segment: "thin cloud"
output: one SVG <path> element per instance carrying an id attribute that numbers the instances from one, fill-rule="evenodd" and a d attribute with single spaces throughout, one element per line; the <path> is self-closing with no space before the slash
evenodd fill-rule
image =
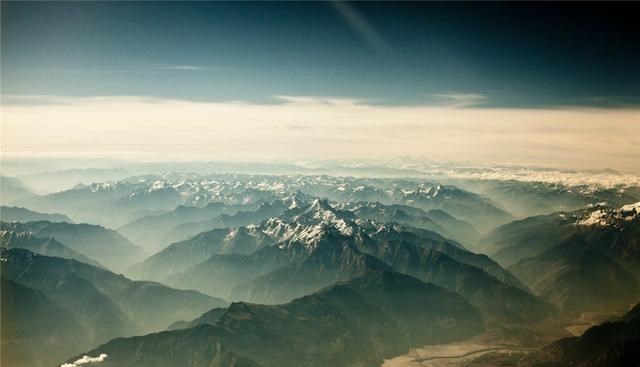
<path id="1" fill-rule="evenodd" d="M 205 70 L 207 69 L 199 66 L 187 65 L 172 65 L 170 66 L 166 66 L 157 68 L 155 69 L 162 70 L 168 70 L 187 71 L 196 71 Z"/>
<path id="2" fill-rule="evenodd" d="M 192 72 L 205 71 L 222 72 L 231 71 L 237 69 L 233 66 L 217 65 L 207 65 L 185 64 L 154 63 L 144 62 L 131 61 L 132 64 L 137 66 L 137 68 L 155 71 L 165 71 L 169 72 L 173 71 L 182 72 Z"/>
<path id="3" fill-rule="evenodd" d="M 379 53 L 388 55 L 393 53 L 393 49 L 391 46 L 373 26 L 349 3 L 341 1 L 329 2 L 337 12 L 356 32 L 370 47 Z"/>
<path id="4" fill-rule="evenodd" d="M 480 94 L 468 93 L 444 93 L 440 94 L 432 94 L 431 96 L 441 103 L 446 106 L 453 107 L 468 107 L 475 106 L 479 105 L 488 101 L 488 97 L 484 95 Z"/>
<path id="5" fill-rule="evenodd" d="M 161 72 L 160 70 L 138 69 L 140 70 L 134 69 L 33 69 L 29 70 L 25 70 L 13 71 L 10 73 L 17 74 L 60 74 L 64 75 L 66 74 L 71 75 L 114 74 L 155 74 Z"/>
<path id="6" fill-rule="evenodd" d="M 185 72 L 192 71 L 217 71 L 219 72 L 233 70 L 233 67 L 229 67 L 219 66 L 213 67 L 190 65 L 160 65 L 152 67 L 153 70 L 166 71 L 187 71 Z"/>
<path id="7" fill-rule="evenodd" d="M 201 72 L 205 71 L 220 72 L 225 72 L 233 70 L 233 67 L 219 66 L 212 67 L 208 66 L 203 66 L 184 64 L 178 64 L 174 65 L 170 64 L 134 63 L 125 67 L 103 68 L 79 68 L 57 69 L 36 69 L 11 71 L 11 73 L 18 74 L 67 74 L 71 75 L 112 74 L 158 74 L 174 72 Z"/>
<path id="8" fill-rule="evenodd" d="M 275 99 L 286 103 L 299 104 L 309 104 L 338 105 L 347 105 L 366 104 L 367 101 L 362 99 L 349 98 L 329 97 L 307 96 L 297 96 L 279 95 L 274 96 Z"/>

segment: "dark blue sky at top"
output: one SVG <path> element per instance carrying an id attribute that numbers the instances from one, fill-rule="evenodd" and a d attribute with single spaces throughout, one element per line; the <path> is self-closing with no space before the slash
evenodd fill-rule
<path id="1" fill-rule="evenodd" d="M 612 106 L 640 104 L 640 46 L 637 22 L 640 18 L 639 3 L 614 4 L 488 3 L 353 3 L 340 7 L 330 3 L 164 2 L 116 3 L 94 2 L 2 2 L 2 95 L 82 96 L 137 95 L 209 101 L 244 101 L 271 103 L 276 95 L 345 97 L 383 104 L 437 104 L 443 94 L 476 94 L 488 97 L 483 105 L 504 107 L 565 105 Z"/>

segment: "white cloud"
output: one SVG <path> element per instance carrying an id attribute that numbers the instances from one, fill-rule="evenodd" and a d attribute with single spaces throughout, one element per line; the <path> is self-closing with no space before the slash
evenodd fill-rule
<path id="1" fill-rule="evenodd" d="M 364 104 L 367 102 L 361 99 L 343 98 L 328 97 L 308 96 L 298 96 L 276 95 L 274 98 L 277 100 L 287 103 L 295 104 L 318 105 L 349 105 Z"/>
<path id="2" fill-rule="evenodd" d="M 615 172 L 592 170 L 583 171 L 558 169 L 552 168 L 511 166 L 501 166 L 498 164 L 493 164 L 489 166 L 482 166 L 438 167 L 434 169 L 433 167 L 417 167 L 428 176 L 438 176 L 473 179 L 492 180 L 513 180 L 529 182 L 557 183 L 569 186 L 580 186 L 585 185 L 590 187 L 611 188 L 619 186 L 640 186 L 640 176 L 637 174 L 627 174 Z"/>
<path id="3" fill-rule="evenodd" d="M 94 357 L 86 356 L 86 355 L 72 363 L 66 363 L 61 365 L 60 367 L 76 367 L 81 366 L 86 364 L 103 362 L 107 357 L 108 355 L 104 353 L 103 353 L 98 356 L 99 357 Z"/>
<path id="4" fill-rule="evenodd" d="M 179 160 L 192 159 L 215 160 L 314 159 L 377 159 L 398 156 L 423 156 L 438 160 L 468 160 L 474 162 L 501 162 L 582 168 L 612 168 L 620 170 L 640 170 L 640 109 L 606 109 L 588 108 L 532 109 L 437 106 L 379 106 L 351 99 L 289 96 L 279 96 L 282 104 L 261 104 L 242 102 L 196 102 L 135 96 L 71 98 L 63 97 L 19 97 L 3 98 L 2 115 L 2 154 L 7 157 L 24 156 L 99 156 L 149 160 Z M 30 99 L 27 103 L 20 103 L 20 99 Z"/>

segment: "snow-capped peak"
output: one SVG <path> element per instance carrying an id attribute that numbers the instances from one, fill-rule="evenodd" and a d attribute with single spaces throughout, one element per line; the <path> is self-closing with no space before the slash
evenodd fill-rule
<path id="1" fill-rule="evenodd" d="M 625 205 L 620 208 L 620 211 L 623 212 L 635 212 L 636 214 L 640 214 L 640 202 L 636 202 L 636 203 Z"/>
<path id="2" fill-rule="evenodd" d="M 640 218 L 640 202 L 625 205 L 618 209 L 597 207 L 597 209 L 588 213 L 575 223 L 579 225 L 590 226 L 609 226 L 617 224 L 623 221 L 629 222 Z"/>

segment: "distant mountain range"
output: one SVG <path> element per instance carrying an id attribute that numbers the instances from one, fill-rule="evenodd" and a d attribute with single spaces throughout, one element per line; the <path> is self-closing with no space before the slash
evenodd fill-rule
<path id="1" fill-rule="evenodd" d="M 256 208 L 256 204 L 242 205 L 226 205 L 221 202 L 213 202 L 201 207 L 186 206 L 182 205 L 167 213 L 156 215 L 148 215 L 134 221 L 118 228 L 118 232 L 135 242 L 151 250 L 159 250 L 170 243 L 168 238 L 179 238 L 186 229 L 175 228 L 184 224 L 189 223 L 193 225 L 203 223 L 199 228 L 189 233 L 193 236 L 198 233 L 206 230 L 215 228 L 215 223 L 208 223 L 216 218 L 220 221 L 220 228 L 224 228 L 226 223 L 230 219 L 240 211 L 248 212 Z M 187 238 L 192 236 L 185 235 Z"/>
<path id="2" fill-rule="evenodd" d="M 555 182 L 526 182 L 514 180 L 452 180 L 464 189 L 481 194 L 499 203 L 509 212 L 519 218 L 541 215 L 557 212 L 578 210 L 601 202 L 613 207 L 618 207 L 635 202 L 640 201 L 640 191 L 635 187 L 626 185 L 615 187 L 610 187 L 598 185 L 575 184 L 571 185 Z"/>
<path id="3" fill-rule="evenodd" d="M 435 232 L 445 237 L 467 244 L 473 244 L 479 238 L 480 234 L 470 223 L 456 218 L 444 211 L 439 209 L 433 209 L 426 212 L 417 208 L 405 205 L 384 205 L 378 202 L 362 202 L 353 204 L 349 203 L 343 204 L 344 208 L 353 211 L 356 216 L 360 218 L 372 220 L 381 223 L 388 223 L 393 222 L 407 225 L 414 228 L 423 229 Z"/>
<path id="4" fill-rule="evenodd" d="M 25 249 L 38 254 L 49 256 L 75 260 L 89 264 L 101 268 L 106 268 L 96 261 L 70 248 L 59 242 L 54 237 L 37 237 L 30 232 L 23 232 L 8 230 L 1 227 L 7 227 L 0 224 L 0 243 L 3 248 L 18 248 Z"/>
<path id="5" fill-rule="evenodd" d="M 29 197 L 15 201 L 15 205 L 37 211 L 48 212 L 55 211 L 62 212 L 79 222 L 95 223 L 112 227 L 116 227 L 148 214 L 168 211 L 183 203 L 180 193 L 171 187 L 145 188 L 141 190 L 139 184 L 124 182 L 117 184 L 100 184 L 82 185 L 63 191 L 40 196 Z"/>
<path id="6" fill-rule="evenodd" d="M 424 210 L 440 209 L 470 223 L 481 232 L 485 232 L 499 225 L 510 221 L 514 218 L 503 209 L 499 207 L 499 204 L 474 193 L 463 190 L 454 186 L 435 185 L 425 189 L 419 188 L 412 192 L 405 193 L 401 200 L 405 204 L 418 207 Z"/>
<path id="7" fill-rule="evenodd" d="M 2 232 L 9 232 L 17 234 L 26 233 L 39 238 L 47 238 L 51 237 L 65 246 L 81 254 L 97 261 L 110 269 L 117 271 L 124 270 L 133 263 L 142 259 L 145 255 L 144 251 L 139 247 L 135 245 L 115 231 L 96 225 L 59 222 L 38 221 L 25 223 L 13 222 L 0 224 Z"/>
<path id="8" fill-rule="evenodd" d="M 39 192 L 49 193 L 61 191 L 70 189 L 79 185 L 101 182 L 119 180 L 140 173 L 134 169 L 110 168 L 74 168 L 55 171 L 33 173 L 19 176 L 19 179 L 28 184 Z"/>
<path id="9" fill-rule="evenodd" d="M 18 207 L 2 206 L 0 208 L 0 220 L 6 222 L 16 221 L 19 222 L 44 221 L 55 222 L 65 222 L 72 223 L 71 219 L 65 215 L 61 214 L 53 214 L 41 213 Z"/>
<path id="10" fill-rule="evenodd" d="M 166 242 L 174 242 L 186 240 L 200 233 L 212 230 L 212 229 L 238 227 L 258 223 L 266 219 L 282 215 L 287 208 L 291 205 L 291 198 L 285 198 L 284 200 L 280 199 L 276 199 L 260 203 L 258 207 L 253 211 L 247 210 L 240 211 L 232 215 L 224 214 L 204 221 L 198 222 L 183 223 L 171 229 L 165 238 Z"/>
<path id="11" fill-rule="evenodd" d="M 439 218 L 439 224 L 453 222 L 446 214 L 452 215 L 457 219 L 469 222 L 473 227 L 466 226 L 460 233 L 460 240 L 468 239 L 477 229 L 484 232 L 512 219 L 511 215 L 502 209 L 497 202 L 451 185 L 426 184 L 408 180 L 339 178 L 327 176 L 302 176 L 290 179 L 284 176 L 216 175 L 200 176 L 177 174 L 151 175 L 127 178 L 116 182 L 96 183 L 81 185 L 63 191 L 40 196 L 26 197 L 16 201 L 16 205 L 33 210 L 45 212 L 57 211 L 62 212 L 77 221 L 99 224 L 113 228 L 124 227 L 146 216 L 157 216 L 170 212 L 180 205 L 204 207 L 211 203 L 221 202 L 227 205 L 255 205 L 263 201 L 286 197 L 297 191 L 315 197 L 323 197 L 342 202 L 376 201 L 385 204 L 403 204 L 426 210 L 444 210 L 445 214 L 437 212 L 430 214 L 430 219 Z M 206 211 L 199 213 L 205 215 Z"/>
<path id="12" fill-rule="evenodd" d="M 16 178 L 4 176 L 0 176 L 0 204 L 5 205 L 13 203 L 17 200 L 35 196 L 33 189 L 27 185 L 27 184 Z"/>

